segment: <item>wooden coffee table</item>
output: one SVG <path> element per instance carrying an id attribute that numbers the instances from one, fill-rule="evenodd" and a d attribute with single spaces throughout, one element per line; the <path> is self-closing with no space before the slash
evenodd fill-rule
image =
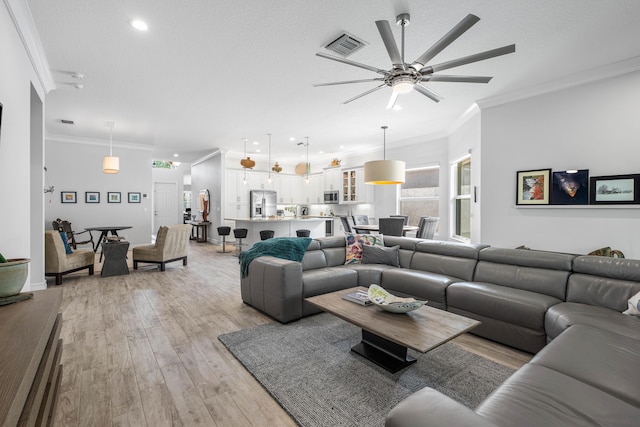
<path id="1" fill-rule="evenodd" d="M 357 287 L 308 298 L 307 301 L 323 310 L 357 326 L 362 329 L 362 341 L 350 349 L 393 373 L 397 372 L 415 362 L 417 360 L 407 354 L 407 348 L 425 353 L 478 326 L 481 322 L 452 313 L 426 306 L 405 314 L 389 313 L 374 305 L 365 306 L 342 299 L 342 295 L 367 288 Z"/>

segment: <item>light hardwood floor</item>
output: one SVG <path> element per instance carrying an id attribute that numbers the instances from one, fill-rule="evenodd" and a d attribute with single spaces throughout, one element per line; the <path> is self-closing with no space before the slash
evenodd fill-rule
<path id="1" fill-rule="evenodd" d="M 85 271 L 63 277 L 63 325 L 61 335 L 64 345 L 62 360 L 64 372 L 55 419 L 56 426 L 296 426 L 294 422 L 279 405 L 235 359 L 216 338 L 221 334 L 271 322 L 270 318 L 242 303 L 240 296 L 238 259 L 230 254 L 218 254 L 219 247 L 204 243 L 190 242 L 188 267 L 179 262 L 168 264 L 165 273 L 146 265 L 128 275 L 103 278 L 98 274 L 88 277 Z M 466 334 L 453 341 L 460 346 L 505 365 L 516 368 L 527 362 L 530 355 Z"/>

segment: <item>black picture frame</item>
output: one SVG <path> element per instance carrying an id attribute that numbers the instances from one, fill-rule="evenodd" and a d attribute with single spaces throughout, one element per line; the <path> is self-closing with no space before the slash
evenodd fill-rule
<path id="1" fill-rule="evenodd" d="M 121 193 L 119 192 L 108 192 L 107 195 L 108 195 L 107 202 L 110 203 L 121 203 Z"/>
<path id="2" fill-rule="evenodd" d="M 551 205 L 589 205 L 589 189 L 590 185 L 589 178 L 589 169 L 583 169 L 579 170 L 555 171 L 552 172 Z"/>
<path id="3" fill-rule="evenodd" d="M 139 192 L 129 192 L 128 195 L 128 203 L 141 203 L 141 193 Z"/>
<path id="4" fill-rule="evenodd" d="M 517 171 L 516 178 L 516 205 L 548 205 L 550 202 L 550 192 L 551 172 L 551 168 L 533 170 Z"/>
<path id="5" fill-rule="evenodd" d="M 61 191 L 61 203 L 65 204 L 70 203 L 77 203 L 77 192 L 73 191 Z"/>
<path id="6" fill-rule="evenodd" d="M 625 175 L 598 176 L 590 178 L 590 204 L 595 205 L 617 205 L 640 204 L 640 174 L 629 174 Z"/>
<path id="7" fill-rule="evenodd" d="M 85 203 L 100 203 L 100 192 L 85 192 Z"/>

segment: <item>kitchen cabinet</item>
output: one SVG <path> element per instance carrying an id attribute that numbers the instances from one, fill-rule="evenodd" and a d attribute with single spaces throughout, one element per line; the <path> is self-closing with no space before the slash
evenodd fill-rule
<path id="1" fill-rule="evenodd" d="M 333 168 L 325 168 L 323 173 L 324 183 L 324 191 L 336 191 L 340 190 L 341 186 L 342 178 L 342 170 L 338 166 Z"/>
<path id="2" fill-rule="evenodd" d="M 364 179 L 364 168 L 356 168 L 342 170 L 342 181 L 340 199 L 340 203 L 372 203 L 374 198 L 373 193 L 373 186 L 365 184 Z"/>

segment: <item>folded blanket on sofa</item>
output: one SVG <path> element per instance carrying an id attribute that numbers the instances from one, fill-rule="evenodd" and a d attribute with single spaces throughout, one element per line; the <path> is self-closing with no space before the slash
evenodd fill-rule
<path id="1" fill-rule="evenodd" d="M 301 262 L 306 250 L 312 239 L 310 238 L 297 238 L 282 237 L 280 238 L 273 238 L 255 243 L 251 248 L 246 251 L 240 253 L 239 260 L 241 271 L 241 278 L 247 277 L 249 265 L 255 258 L 268 255 L 283 259 Z"/>

